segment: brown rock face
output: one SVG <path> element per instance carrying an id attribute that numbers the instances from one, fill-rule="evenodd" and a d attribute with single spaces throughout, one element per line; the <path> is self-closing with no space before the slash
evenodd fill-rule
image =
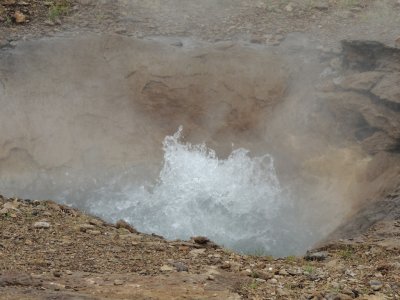
<path id="1" fill-rule="evenodd" d="M 390 48 L 378 43 L 358 42 L 344 42 L 343 46 L 344 50 L 343 57 L 345 69 L 344 74 L 333 81 L 339 90 L 332 93 L 325 93 L 322 97 L 326 99 L 344 132 L 348 134 L 360 142 L 368 153 L 375 154 L 381 151 L 399 152 L 400 146 L 400 78 L 399 74 L 400 66 L 400 49 Z"/>
<path id="2" fill-rule="evenodd" d="M 350 140 L 360 143 L 365 152 L 371 156 L 366 177 L 368 183 L 366 187 L 363 200 L 355 214 L 331 236 L 335 238 L 355 236 L 364 231 L 380 220 L 391 220 L 399 218 L 400 214 L 399 205 L 400 171 L 400 55 L 400 49 L 391 48 L 375 42 L 351 41 L 344 41 L 343 46 L 343 74 L 333 80 L 337 90 L 322 93 L 321 97 L 327 104 L 342 133 Z"/>

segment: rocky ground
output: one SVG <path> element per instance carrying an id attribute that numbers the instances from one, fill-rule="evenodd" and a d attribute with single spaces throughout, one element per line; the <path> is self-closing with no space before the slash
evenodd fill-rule
<path id="1" fill-rule="evenodd" d="M 399 221 L 381 222 L 358 238 L 326 244 L 302 257 L 273 258 L 266 256 L 239 255 L 218 246 L 202 237 L 195 237 L 188 241 L 167 241 L 160 236 L 142 234 L 122 221 L 115 224 L 108 224 L 97 218 L 82 213 L 74 209 L 48 201 L 9 199 L 0 197 L 0 291 L 0 299 L 355 299 L 400 299 L 400 225 Z M 391 232 L 390 237 L 381 234 Z"/>
<path id="2" fill-rule="evenodd" d="M 67 32 L 81 32 L 85 31 L 114 33 L 142 38 L 148 36 L 179 36 L 194 37 L 209 41 L 230 40 L 246 40 L 261 44 L 278 45 L 290 32 L 306 32 L 317 40 L 327 44 L 335 44 L 339 40 L 349 38 L 378 40 L 389 45 L 394 45 L 400 36 L 398 31 L 400 4 L 397 0 L 300 0 L 293 1 L 263 0 L 234 0 L 210 1 L 194 1 L 170 0 L 161 2 L 157 1 L 121 0 L 112 1 L 108 0 L 97 1 L 89 0 L 59 0 L 39 1 L 1 0 L 0 5 L 0 40 L 3 45 L 22 38 L 27 38 L 58 35 Z"/>
<path id="3" fill-rule="evenodd" d="M 33 201 L 0 197 L 0 299 L 268 299 L 400 299 L 400 256 L 399 189 L 378 203 L 353 216 L 356 221 L 344 225 L 331 237 L 348 239 L 323 244 L 304 257 L 275 258 L 255 255 L 240 255 L 218 246 L 204 238 L 198 237 L 188 241 L 167 241 L 159 236 L 142 234 L 123 222 L 111 224 L 68 207 L 48 201 Z M 16 40 L 84 32 L 113 33 L 141 38 L 149 36 L 188 36 L 209 41 L 230 40 L 242 40 L 269 46 L 279 45 L 289 32 L 304 31 L 328 47 L 344 38 L 371 39 L 380 41 L 392 46 L 399 46 L 400 1 L 348 1 L 342 0 L 266 1 L 221 1 L 217 10 L 213 1 L 205 1 L 200 5 L 195 1 L 131 1 L 52 0 L 48 1 L 0 0 L 0 47 L 12 47 Z M 356 138 L 368 153 L 376 156 L 388 155 L 394 158 L 383 160 L 394 166 L 398 161 L 398 93 L 386 93 L 388 85 L 395 86 L 398 81 L 398 64 L 388 63 L 387 55 L 399 57 L 397 52 L 387 47 L 386 55 L 371 57 L 358 53 L 363 64 L 346 65 L 341 82 L 328 78 L 321 90 L 321 97 L 344 108 L 345 114 L 362 111 L 360 127 L 342 128 L 352 138 Z M 391 168 L 389 174 L 378 181 L 392 181 L 391 187 L 398 185 L 398 172 Z M 343 67 L 335 64 L 336 54 L 328 50 L 326 54 L 332 65 L 332 70 Z M 376 62 L 365 70 L 365 60 Z M 384 174 L 388 166 L 373 169 Z M 358 99 L 354 103 L 342 99 Z M 374 105 L 365 107 L 366 100 Z"/>

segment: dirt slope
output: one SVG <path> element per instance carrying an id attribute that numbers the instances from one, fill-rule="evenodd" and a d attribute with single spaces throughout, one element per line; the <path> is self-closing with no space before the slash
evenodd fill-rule
<path id="1" fill-rule="evenodd" d="M 167 241 L 160 237 L 139 233 L 122 222 L 113 225 L 65 206 L 49 201 L 37 201 L 2 198 L 0 200 L 0 224 L 1 228 L 0 259 L 0 299 L 249 299 L 400 299 L 400 268 L 399 243 L 400 225 L 398 221 L 378 224 L 356 240 L 344 240 L 326 245 L 302 258 L 291 257 L 276 259 L 266 256 L 247 256 L 233 253 L 199 237 L 189 241 Z M 385 239 L 381 234 L 383 226 L 390 230 L 391 236 Z"/>

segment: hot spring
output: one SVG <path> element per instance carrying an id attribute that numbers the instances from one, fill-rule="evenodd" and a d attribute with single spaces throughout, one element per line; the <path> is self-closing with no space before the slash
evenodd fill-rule
<path id="1" fill-rule="evenodd" d="M 279 47 L 223 42 L 210 44 L 186 39 L 158 38 L 136 40 L 128 37 L 87 35 L 83 36 L 70 36 L 21 42 L 14 48 L 0 51 L 0 114 L 0 191 L 8 196 L 53 200 L 73 206 L 113 222 L 122 218 L 143 232 L 160 234 L 169 239 L 187 239 L 193 236 L 204 235 L 221 245 L 245 253 L 262 253 L 282 256 L 303 253 L 337 227 L 351 210 L 357 194 L 357 182 L 368 160 L 355 145 L 345 144 L 332 129 L 324 107 L 315 95 L 313 87 L 328 72 L 315 55 L 316 47 L 302 36 L 292 35 Z"/>

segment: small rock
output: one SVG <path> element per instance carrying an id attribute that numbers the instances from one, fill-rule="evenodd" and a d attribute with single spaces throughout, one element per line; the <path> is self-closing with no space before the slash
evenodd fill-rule
<path id="1" fill-rule="evenodd" d="M 206 250 L 207 249 L 204 248 L 200 249 L 194 249 L 189 252 L 189 254 L 193 256 L 197 256 L 200 255 L 205 254 Z"/>
<path id="2" fill-rule="evenodd" d="M 328 252 L 324 251 L 318 252 L 313 253 L 308 251 L 304 258 L 305 260 L 314 261 L 321 261 L 325 260 L 328 256 Z"/>
<path id="3" fill-rule="evenodd" d="M 95 230 L 87 230 L 86 233 L 93 235 L 101 235 L 101 231 Z"/>
<path id="4" fill-rule="evenodd" d="M 120 236 L 125 235 L 131 235 L 131 232 L 127 229 L 123 228 L 119 228 L 117 231 Z"/>
<path id="5" fill-rule="evenodd" d="M 178 47 L 183 47 L 183 43 L 181 41 L 177 41 L 170 44 L 173 46 Z"/>
<path id="6" fill-rule="evenodd" d="M 188 268 L 184 263 L 180 262 L 174 262 L 172 265 L 175 267 L 178 272 L 188 272 Z"/>
<path id="7" fill-rule="evenodd" d="M 113 284 L 117 286 L 123 285 L 124 283 L 124 281 L 122 280 L 114 280 L 114 283 Z"/>
<path id="8" fill-rule="evenodd" d="M 127 32 L 128 31 L 124 28 L 117 28 L 114 32 L 118 34 L 123 34 Z"/>
<path id="9" fill-rule="evenodd" d="M 215 280 L 215 276 L 214 276 L 210 274 L 207 276 L 207 280 L 214 281 Z"/>
<path id="10" fill-rule="evenodd" d="M 95 226 L 94 226 L 90 224 L 82 224 L 79 226 L 79 230 L 82 232 L 86 232 L 90 230 L 95 230 Z"/>
<path id="11" fill-rule="evenodd" d="M 269 280 L 269 279 L 273 278 L 273 273 L 270 272 L 258 271 L 257 272 L 258 277 L 265 280 Z"/>
<path id="12" fill-rule="evenodd" d="M 138 231 L 128 223 L 127 222 L 123 220 L 118 220 L 116 224 L 116 228 L 118 229 L 122 228 L 127 230 L 131 233 L 138 233 Z"/>
<path id="13" fill-rule="evenodd" d="M 285 10 L 288 12 L 292 12 L 293 10 L 293 5 L 294 4 L 290 3 L 285 6 Z"/>
<path id="14" fill-rule="evenodd" d="M 278 280 L 274 278 L 272 278 L 268 280 L 268 283 L 273 284 L 277 284 L 278 282 Z"/>
<path id="15" fill-rule="evenodd" d="M 208 243 L 209 242 L 211 241 L 206 237 L 202 236 L 196 236 L 191 238 L 195 243 L 203 245 Z"/>
<path id="16" fill-rule="evenodd" d="M 56 270 L 54 272 L 53 270 L 53 275 L 56 277 L 61 277 L 61 275 L 62 275 L 60 271 Z"/>
<path id="17" fill-rule="evenodd" d="M 90 220 L 89 219 L 89 224 L 100 227 L 104 225 L 104 222 L 103 221 L 99 219 L 94 218 Z"/>
<path id="18" fill-rule="evenodd" d="M 162 265 L 164 266 L 161 266 L 160 270 L 164 272 L 169 272 L 174 271 L 174 268 L 172 266 L 166 265 Z"/>
<path id="19" fill-rule="evenodd" d="M 325 11 L 323 10 L 328 10 L 329 8 L 329 4 L 327 0 L 318 0 L 320 1 L 315 1 L 313 4 L 313 8 L 318 10 Z"/>
<path id="20" fill-rule="evenodd" d="M 281 269 L 279 272 L 279 275 L 286 276 L 290 274 L 285 270 L 285 269 Z"/>
<path id="21" fill-rule="evenodd" d="M 141 240 L 142 238 L 142 236 L 141 235 L 129 233 L 124 233 L 126 234 L 120 234 L 119 237 L 120 239 L 127 240 L 131 239 L 132 240 Z"/>
<path id="22" fill-rule="evenodd" d="M 15 22 L 19 24 L 21 23 L 25 23 L 26 21 L 26 17 L 22 12 L 18 11 L 17 10 L 14 14 Z"/>
<path id="23" fill-rule="evenodd" d="M 5 208 L 4 208 L 0 210 L 0 215 L 5 215 L 9 213 L 9 209 Z"/>
<path id="24" fill-rule="evenodd" d="M 383 286 L 382 282 L 375 280 L 371 280 L 369 283 L 371 288 L 373 289 L 371 290 L 377 291 L 381 290 Z"/>
<path id="25" fill-rule="evenodd" d="M 50 228 L 51 225 L 47 222 L 41 221 L 39 222 L 35 222 L 33 226 L 34 228 L 41 229 L 46 229 Z"/>

